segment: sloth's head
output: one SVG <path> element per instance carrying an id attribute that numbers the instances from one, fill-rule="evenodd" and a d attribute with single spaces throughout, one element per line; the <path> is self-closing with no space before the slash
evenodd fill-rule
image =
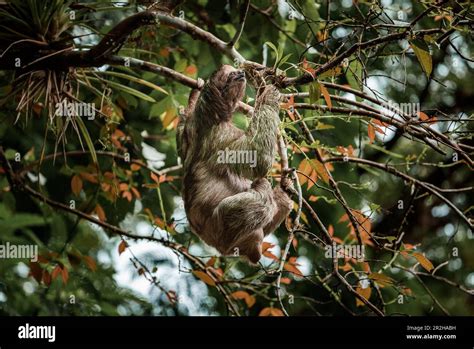
<path id="1" fill-rule="evenodd" d="M 214 91 L 219 94 L 221 98 L 228 107 L 230 107 L 230 111 L 234 110 L 237 104 L 243 97 L 245 93 L 246 80 L 244 71 L 236 69 L 229 65 L 222 65 L 210 78 L 208 84 Z"/>

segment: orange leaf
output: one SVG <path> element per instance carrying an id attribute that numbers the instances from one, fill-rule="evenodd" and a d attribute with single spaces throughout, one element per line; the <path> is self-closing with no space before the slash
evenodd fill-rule
<path id="1" fill-rule="evenodd" d="M 120 244 L 119 245 L 118 250 L 120 256 L 125 250 L 128 246 L 128 245 L 125 240 L 122 240 Z"/>
<path id="2" fill-rule="evenodd" d="M 82 178 L 83 179 L 91 183 L 97 184 L 98 182 L 96 175 L 94 175 L 89 173 L 81 172 L 83 173 L 79 173 L 79 174 Z"/>
<path id="3" fill-rule="evenodd" d="M 421 111 L 418 114 L 418 115 L 420 119 L 420 120 L 425 121 L 429 119 L 429 116 L 425 113 Z"/>
<path id="4" fill-rule="evenodd" d="M 283 316 L 284 316 L 284 315 L 281 309 L 276 308 L 272 308 L 271 313 L 271 315 L 276 317 Z"/>
<path id="5" fill-rule="evenodd" d="M 122 197 L 127 199 L 130 203 L 131 202 L 133 198 L 131 192 L 129 191 L 123 191 L 122 193 Z"/>
<path id="6" fill-rule="evenodd" d="M 58 277 L 61 272 L 62 271 L 60 266 L 58 265 L 56 265 L 56 266 L 52 272 L 51 275 L 53 280 L 54 280 Z"/>
<path id="7" fill-rule="evenodd" d="M 231 294 L 232 297 L 236 299 L 244 299 L 249 296 L 248 292 L 244 291 L 236 291 Z"/>
<path id="8" fill-rule="evenodd" d="M 373 143 L 375 139 L 375 129 L 372 123 L 369 123 L 368 126 L 368 136 L 371 144 L 372 143 Z"/>
<path id="9" fill-rule="evenodd" d="M 262 254 L 266 257 L 277 261 L 279 260 L 272 252 L 268 251 L 276 245 L 267 242 L 263 242 L 262 247 Z"/>
<path id="10" fill-rule="evenodd" d="M 259 312 L 259 316 L 283 316 L 283 312 L 280 309 L 271 307 L 267 307 L 267 308 L 262 309 L 260 313 Z"/>
<path id="11" fill-rule="evenodd" d="M 97 265 L 95 261 L 92 257 L 88 256 L 84 256 L 83 259 L 84 263 L 88 266 L 91 271 L 95 272 L 97 268 Z"/>
<path id="12" fill-rule="evenodd" d="M 51 283 L 51 279 L 52 281 L 50 273 L 46 270 L 44 270 L 43 275 L 43 279 L 42 279 L 44 284 L 47 286 L 49 286 Z"/>
<path id="13" fill-rule="evenodd" d="M 215 282 L 209 275 L 202 271 L 198 271 L 196 270 L 192 272 L 195 276 L 208 285 L 212 286 L 216 286 L 216 284 Z"/>
<path id="14" fill-rule="evenodd" d="M 284 284 L 289 284 L 291 283 L 291 279 L 286 277 L 282 277 L 280 280 L 281 283 Z"/>
<path id="15" fill-rule="evenodd" d="M 414 252 L 413 255 L 424 269 L 425 269 L 429 272 L 434 269 L 434 267 L 431 261 L 430 261 L 422 254 L 418 252 Z"/>
<path id="16" fill-rule="evenodd" d="M 136 171 L 140 170 L 141 166 L 135 163 L 132 163 L 130 167 L 132 171 Z"/>
<path id="17" fill-rule="evenodd" d="M 151 179 L 156 183 L 159 184 L 160 182 L 158 177 L 155 173 L 151 172 L 150 175 Z"/>
<path id="18" fill-rule="evenodd" d="M 159 50 L 159 55 L 162 57 L 169 57 L 170 51 L 170 49 L 166 47 Z"/>
<path id="19" fill-rule="evenodd" d="M 81 177 L 77 175 L 74 175 L 71 180 L 71 188 L 73 193 L 77 196 L 79 195 L 83 187 L 83 183 Z"/>
<path id="20" fill-rule="evenodd" d="M 380 273 L 372 273 L 368 275 L 368 278 L 375 281 L 381 287 L 389 286 L 390 285 L 394 283 L 394 280 L 388 276 L 384 274 Z"/>
<path id="21" fill-rule="evenodd" d="M 250 308 L 254 305 L 256 301 L 255 297 L 250 295 L 248 292 L 244 291 L 237 291 L 233 293 L 232 292 L 231 296 L 236 299 L 241 299 L 245 301 L 247 305 L 248 308 Z"/>
<path id="22" fill-rule="evenodd" d="M 328 227 L 328 232 L 331 237 L 333 237 L 334 233 L 334 228 L 332 224 L 331 223 Z"/>
<path id="23" fill-rule="evenodd" d="M 268 242 L 265 242 L 265 240 L 262 244 L 262 253 L 263 253 L 270 249 L 274 247 L 275 245 Z"/>
<path id="24" fill-rule="evenodd" d="M 302 272 L 298 269 L 296 265 L 289 262 L 288 262 L 284 264 L 284 269 L 298 276 L 302 277 L 304 276 Z"/>
<path id="25" fill-rule="evenodd" d="M 320 84 L 320 88 L 321 92 L 322 93 L 327 105 L 329 109 L 332 109 L 332 104 L 330 95 L 326 87 L 322 84 Z"/>
<path id="26" fill-rule="evenodd" d="M 106 221 L 106 217 L 105 212 L 101 205 L 97 204 L 95 210 L 96 213 L 99 219 L 99 220 L 104 222 Z"/>
<path id="27" fill-rule="evenodd" d="M 371 123 L 372 122 L 377 125 L 381 127 L 386 127 L 390 126 L 389 124 L 381 121 L 377 119 L 371 119 Z"/>
<path id="28" fill-rule="evenodd" d="M 320 179 L 321 178 L 327 185 L 329 182 L 329 176 L 327 172 L 327 170 L 324 164 L 323 164 L 319 161 L 315 159 L 311 161 Z"/>
<path id="29" fill-rule="evenodd" d="M 197 67 L 194 65 L 189 65 L 184 71 L 185 74 L 188 75 L 195 75 L 197 72 Z"/>
<path id="30" fill-rule="evenodd" d="M 207 261 L 206 266 L 210 267 L 208 266 L 212 267 L 214 266 L 216 261 L 216 257 L 214 256 L 212 257 Z"/>
<path id="31" fill-rule="evenodd" d="M 67 284 L 69 277 L 68 269 L 64 266 L 63 267 L 61 271 L 62 277 L 62 279 L 64 284 Z"/>
<path id="32" fill-rule="evenodd" d="M 268 251 L 267 251 L 263 253 L 264 256 L 271 259 L 278 261 L 279 260 L 277 256 L 276 256 L 272 253 Z"/>
<path id="33" fill-rule="evenodd" d="M 166 224 L 165 223 L 161 218 L 157 217 L 154 220 L 155 225 L 162 229 L 164 229 Z"/>
<path id="34" fill-rule="evenodd" d="M 132 192 L 137 199 L 141 198 L 140 192 L 134 187 L 132 187 L 130 188 Z"/>
<path id="35" fill-rule="evenodd" d="M 177 116 L 175 109 L 168 109 L 166 112 L 162 122 L 164 128 L 167 128 Z"/>
<path id="36" fill-rule="evenodd" d="M 356 289 L 356 292 L 361 296 L 368 300 L 370 300 L 369 299 L 371 295 L 371 288 L 369 287 L 365 288 L 361 288 L 359 285 Z M 363 306 L 366 304 L 360 300 L 361 299 L 356 298 L 356 306 Z"/>

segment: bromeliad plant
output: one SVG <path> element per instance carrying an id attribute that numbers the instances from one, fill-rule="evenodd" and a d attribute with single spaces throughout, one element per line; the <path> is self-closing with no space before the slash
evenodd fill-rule
<path id="1" fill-rule="evenodd" d="M 47 130 L 52 131 L 56 138 L 55 149 L 61 143 L 65 145 L 67 141 L 66 134 L 69 125 L 73 126 L 81 145 L 84 139 L 94 160 L 96 159 L 93 142 L 83 121 L 72 108 L 72 113 L 58 113 L 58 106 L 82 104 L 84 97 L 84 89 L 92 95 L 95 103 L 91 103 L 94 113 L 105 117 L 106 123 L 117 123 L 121 118 L 109 96 L 113 88 L 145 100 L 154 102 L 153 98 L 131 87 L 113 80 L 120 79 L 145 86 L 166 93 L 163 89 L 139 78 L 124 67 L 119 68 L 120 72 L 95 68 L 91 61 L 97 58 L 91 54 L 101 50 L 94 47 L 87 50 L 75 40 L 84 36 L 100 33 L 87 25 L 87 13 L 102 11 L 101 3 L 90 3 L 86 6 L 75 4 L 71 1 L 55 0 L 12 0 L 0 7 L 0 66 L 9 72 L 4 73 L 10 84 L 2 88 L 3 94 L 0 106 L 12 100 L 16 102 L 16 123 L 20 120 L 27 123 L 33 114 L 48 116 Z M 119 25 L 117 33 L 109 32 L 96 47 L 101 45 L 113 52 L 119 51 L 127 34 L 121 35 Z M 137 19 L 133 24 L 137 26 L 144 24 Z M 81 35 L 76 35 L 80 31 L 75 29 L 82 29 Z M 88 64 L 80 64 L 80 59 Z"/>

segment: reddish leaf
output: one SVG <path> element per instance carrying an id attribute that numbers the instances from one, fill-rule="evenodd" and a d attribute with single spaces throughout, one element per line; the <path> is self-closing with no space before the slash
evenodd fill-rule
<path id="1" fill-rule="evenodd" d="M 322 84 L 320 84 L 320 86 L 321 92 L 329 109 L 332 109 L 332 104 L 330 95 L 326 87 Z"/>
<path id="2" fill-rule="evenodd" d="M 264 256 L 271 259 L 279 261 L 277 260 L 279 260 L 271 251 L 270 253 L 270 249 L 274 247 L 276 245 L 267 242 L 263 242 L 262 247 L 262 252 L 263 256 Z"/>
<path id="3" fill-rule="evenodd" d="M 284 269 L 298 276 L 302 277 L 304 276 L 303 273 L 296 267 L 300 264 L 296 263 L 296 257 L 290 257 L 289 261 L 284 264 Z"/>
<path id="4" fill-rule="evenodd" d="M 216 257 L 214 256 L 212 257 L 207 261 L 206 266 L 214 267 L 216 261 Z"/>
<path id="5" fill-rule="evenodd" d="M 256 298 L 245 291 L 237 291 L 233 293 L 232 292 L 231 296 L 236 299 L 241 299 L 245 301 L 248 308 L 250 308 L 255 304 L 256 300 Z"/>
<path id="6" fill-rule="evenodd" d="M 187 75 L 191 75 L 191 76 L 196 74 L 197 72 L 197 67 L 194 65 L 189 65 L 184 71 L 185 74 Z"/>
<path id="7" fill-rule="evenodd" d="M 434 267 L 431 261 L 428 259 L 422 254 L 418 252 L 414 252 L 413 255 L 424 269 L 425 269 L 429 272 L 434 269 Z"/>
<path id="8" fill-rule="evenodd" d="M 373 143 L 375 139 L 375 129 L 372 123 L 369 123 L 368 126 L 368 136 L 371 144 L 372 143 Z"/>
<path id="9" fill-rule="evenodd" d="M 128 245 L 125 240 L 122 240 L 120 244 L 119 243 L 118 252 L 120 256 L 125 250 L 128 246 Z"/>
<path id="10" fill-rule="evenodd" d="M 83 187 L 83 183 L 81 177 L 77 175 L 74 175 L 71 180 L 71 188 L 73 193 L 77 196 L 79 195 Z"/>
<path id="11" fill-rule="evenodd" d="M 127 199 L 130 203 L 131 202 L 133 198 L 131 192 L 129 191 L 123 191 L 122 193 L 122 197 Z"/>
<path id="12" fill-rule="evenodd" d="M 151 179 L 158 184 L 160 183 L 159 180 L 158 176 L 156 174 L 152 172 L 150 174 Z"/>
<path id="13" fill-rule="evenodd" d="M 88 267 L 91 271 L 95 272 L 97 269 L 97 265 L 95 261 L 92 257 L 88 256 L 84 256 L 83 259 L 84 262 Z"/>
<path id="14" fill-rule="evenodd" d="M 369 299 L 371 295 L 371 287 L 363 288 L 359 286 L 356 288 L 356 292 L 361 296 L 368 300 L 370 300 Z M 358 298 L 356 298 L 356 306 L 363 306 L 366 304 Z"/>
<path id="15" fill-rule="evenodd" d="M 60 266 L 58 265 L 56 265 L 56 266 L 52 272 L 51 275 L 52 279 L 54 280 L 58 277 L 61 272 L 62 271 Z"/>
<path id="16" fill-rule="evenodd" d="M 64 266 L 63 267 L 61 271 L 62 277 L 62 281 L 63 279 L 64 284 L 67 284 L 69 277 L 68 269 Z"/>
<path id="17" fill-rule="evenodd" d="M 49 286 L 51 283 L 52 277 L 51 279 L 51 274 L 46 270 L 44 270 L 43 275 L 43 283 L 47 286 Z"/>
<path id="18" fill-rule="evenodd" d="M 91 183 L 97 184 L 98 182 L 96 175 L 88 173 L 82 172 L 83 173 L 79 173 L 80 177 L 85 180 Z"/>
<path id="19" fill-rule="evenodd" d="M 142 198 L 141 197 L 140 193 L 139 192 L 135 187 L 132 187 L 130 188 L 134 196 L 138 199 Z"/>
<path id="20" fill-rule="evenodd" d="M 43 270 L 39 264 L 38 262 L 30 262 L 30 275 L 39 283 L 41 283 L 42 278 Z"/>
<path id="21" fill-rule="evenodd" d="M 259 312 L 259 316 L 284 316 L 282 311 L 280 309 L 271 307 L 267 307 L 267 308 L 262 309 L 260 313 Z"/>
<path id="22" fill-rule="evenodd" d="M 102 207 L 101 205 L 97 204 L 95 210 L 96 213 L 100 221 L 104 222 L 106 221 L 106 217 L 105 212 Z"/>
<path id="23" fill-rule="evenodd" d="M 194 275 L 202 281 L 211 286 L 215 286 L 216 284 L 215 282 L 209 275 L 202 271 L 198 271 L 196 270 L 192 272 Z"/>
<path id="24" fill-rule="evenodd" d="M 140 170 L 141 166 L 135 163 L 132 163 L 130 167 L 132 171 L 136 171 Z"/>
<path id="25" fill-rule="evenodd" d="M 368 278 L 375 281 L 381 287 L 389 286 L 390 285 L 394 283 L 394 280 L 388 276 L 384 274 L 380 273 L 370 273 L 368 276 Z"/>

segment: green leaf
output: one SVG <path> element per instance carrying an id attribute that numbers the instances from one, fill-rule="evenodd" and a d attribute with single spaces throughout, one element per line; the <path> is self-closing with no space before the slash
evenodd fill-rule
<path id="1" fill-rule="evenodd" d="M 320 29 L 320 18 L 319 11 L 320 5 L 319 3 L 318 5 L 316 1 L 303 1 L 302 4 L 303 11 L 302 11 L 307 19 L 307 25 L 310 27 L 311 31 L 308 35 L 316 35 L 316 34 Z"/>
<path id="2" fill-rule="evenodd" d="M 2 219 L 0 222 L 0 231 L 13 230 L 33 226 L 41 226 L 47 224 L 47 222 L 43 216 L 33 214 L 21 213 L 17 213 L 7 219 Z"/>
<path id="3" fill-rule="evenodd" d="M 155 99 L 137 90 L 119 83 L 108 80 L 95 78 L 93 77 L 88 77 L 89 80 L 98 81 L 103 82 L 113 87 L 118 90 L 128 93 L 143 100 L 154 103 L 157 101 Z"/>
<path id="4" fill-rule="evenodd" d="M 320 130 L 318 131 L 322 130 L 332 129 L 336 128 L 332 125 L 321 123 L 323 122 L 318 122 L 315 128 L 315 130 Z"/>
<path id="5" fill-rule="evenodd" d="M 431 57 L 428 44 L 423 40 L 419 39 L 415 39 L 415 40 L 410 41 L 410 45 L 412 48 L 423 70 L 427 76 L 428 78 L 431 74 L 432 70 L 432 57 Z"/>
<path id="6" fill-rule="evenodd" d="M 315 81 L 309 85 L 309 94 L 310 104 L 313 104 L 318 103 L 320 95 L 321 95 L 321 90 L 319 82 Z"/>
<path id="7" fill-rule="evenodd" d="M 288 59 L 292 56 L 291 52 L 290 54 L 288 54 L 281 59 L 278 63 L 278 67 L 282 66 L 282 65 L 288 61 Z"/>
<path id="8" fill-rule="evenodd" d="M 359 90 L 361 90 L 361 87 L 363 75 L 363 67 L 361 63 L 357 58 L 353 56 L 353 57 L 350 58 L 350 63 L 347 69 L 345 74 L 350 86 L 354 89 Z"/>
<path id="9" fill-rule="evenodd" d="M 78 117 L 74 119 L 77 123 L 84 138 L 88 148 L 90 152 L 94 163 L 98 164 L 97 154 L 96 153 L 92 140 L 86 127 L 83 121 L 80 117 Z"/>
<path id="10" fill-rule="evenodd" d="M 266 45 L 272 49 L 275 53 L 276 57 L 275 62 L 275 66 L 276 64 L 279 60 L 279 51 L 276 46 L 272 43 L 268 41 L 263 44 Z"/>
<path id="11" fill-rule="evenodd" d="M 101 72 L 97 72 L 97 73 L 114 76 L 126 79 L 139 84 L 149 87 L 165 94 L 168 95 L 168 92 L 162 88 L 148 81 L 135 77 L 131 75 L 117 72 L 108 71 L 105 71 Z"/>

